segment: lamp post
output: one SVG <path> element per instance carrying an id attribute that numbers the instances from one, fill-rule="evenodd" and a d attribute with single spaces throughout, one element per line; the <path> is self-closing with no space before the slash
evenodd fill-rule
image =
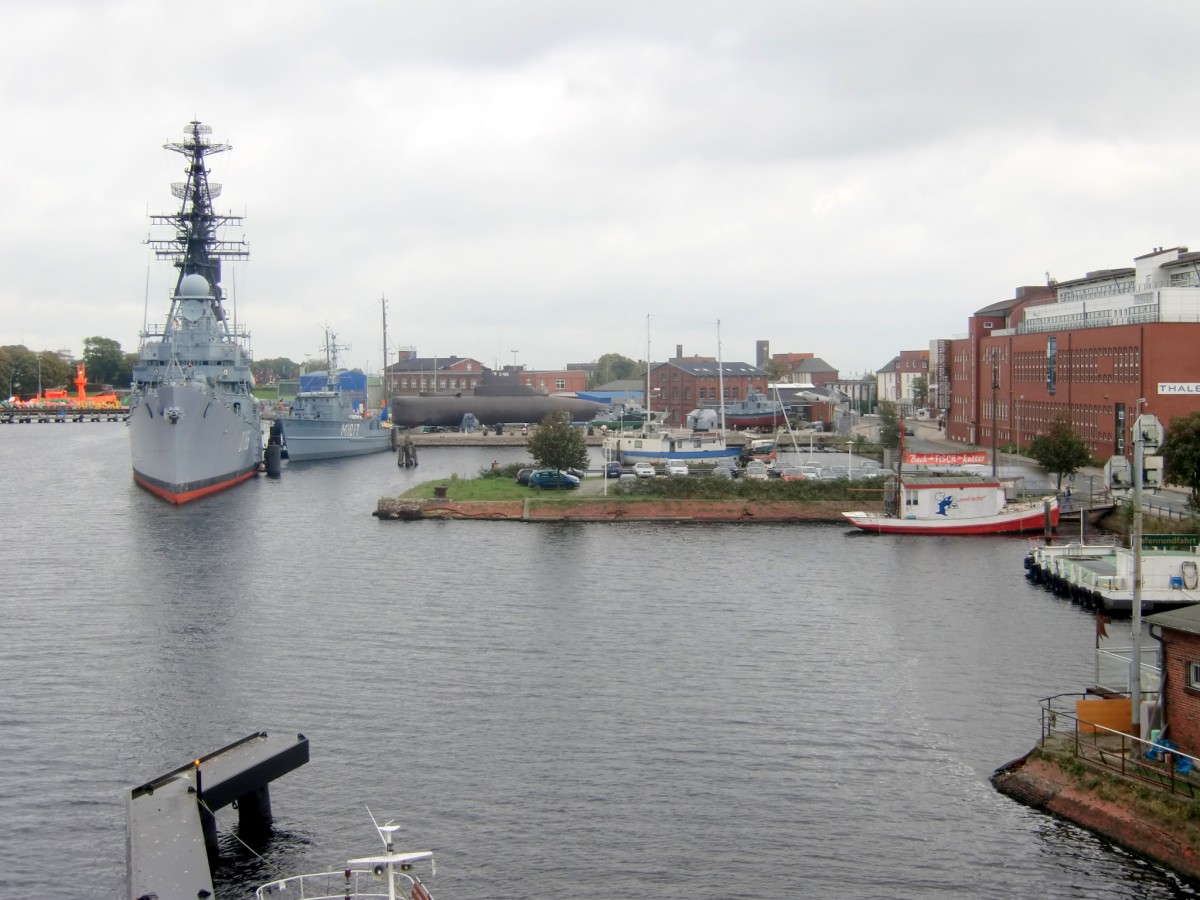
<path id="1" fill-rule="evenodd" d="M 1132 733 L 1140 737 L 1141 674 L 1140 669 L 1141 644 L 1142 570 L 1142 494 L 1145 436 L 1140 422 L 1142 406 L 1146 402 L 1143 397 L 1136 401 L 1137 415 L 1134 422 L 1135 452 L 1133 479 L 1133 524 L 1132 544 L 1134 565 L 1133 574 L 1133 589 L 1131 607 L 1132 656 L 1130 672 L 1130 689 L 1132 713 Z"/>

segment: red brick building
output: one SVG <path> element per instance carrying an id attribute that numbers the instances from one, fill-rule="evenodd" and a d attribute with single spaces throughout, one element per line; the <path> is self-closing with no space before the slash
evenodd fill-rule
<path id="1" fill-rule="evenodd" d="M 523 370 L 518 373 L 520 383 L 532 387 L 540 392 L 547 394 L 552 394 L 568 392 L 572 393 L 585 392 L 589 373 L 579 369 L 568 369 L 566 370 Z"/>
<path id="2" fill-rule="evenodd" d="M 443 358 L 435 357 L 419 357 L 407 351 L 402 351 L 400 359 L 385 370 L 385 389 L 389 395 L 405 395 L 414 396 L 424 393 L 472 393 L 486 369 L 478 360 L 453 356 Z"/>
<path id="3" fill-rule="evenodd" d="M 1172 418 L 1200 410 L 1200 362 L 1195 358 L 1200 336 L 1200 254 L 1163 248 L 1136 259 L 1133 268 L 1096 271 L 1074 280 L 1018 289 L 1013 298 L 986 307 L 971 317 L 968 337 L 948 342 L 950 402 L 945 425 L 949 439 L 986 447 L 1026 446 L 1060 414 L 1066 414 L 1097 460 L 1133 453 L 1128 433 L 1139 410 L 1154 414 L 1167 428 Z"/>
<path id="4" fill-rule="evenodd" d="M 1200 755 L 1200 606 L 1190 606 L 1145 617 L 1145 621 L 1151 625 L 1151 632 L 1160 638 L 1162 647 L 1161 658 L 1163 685 L 1163 724 L 1168 727 L 1167 735 L 1172 742 L 1188 755 Z"/>
<path id="5" fill-rule="evenodd" d="M 718 370 L 716 359 L 701 357 L 677 357 L 665 363 L 652 364 L 649 379 L 650 394 L 648 407 L 653 411 L 666 411 L 666 422 L 675 427 L 686 426 L 688 413 L 697 408 L 718 408 L 721 404 L 721 387 L 727 403 L 746 399 L 752 387 L 765 395 L 768 382 L 768 373 L 758 367 L 742 362 L 723 362 Z"/>

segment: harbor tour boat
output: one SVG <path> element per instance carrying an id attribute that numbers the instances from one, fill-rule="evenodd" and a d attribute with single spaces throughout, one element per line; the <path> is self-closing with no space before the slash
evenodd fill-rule
<path id="1" fill-rule="evenodd" d="M 1200 538 L 1194 535 L 1143 535 L 1143 549 L 1138 560 L 1134 550 L 1112 544 L 1048 543 L 1032 548 L 1024 559 L 1026 580 L 1044 587 L 1058 596 L 1070 599 L 1086 608 L 1100 610 L 1109 615 L 1128 615 L 1133 611 L 1136 579 L 1140 569 L 1141 588 L 1138 594 L 1143 612 L 1160 612 L 1200 603 Z"/>
<path id="2" fill-rule="evenodd" d="M 885 486 L 883 515 L 859 511 L 842 513 L 846 520 L 858 528 L 868 532 L 933 535 L 974 534 L 995 534 L 1037 532 L 1057 527 L 1060 512 L 1056 496 L 1048 496 L 1029 501 L 1008 501 L 1004 483 L 997 479 L 978 475 L 955 474 L 903 473 L 891 478 Z"/>
<path id="3" fill-rule="evenodd" d="M 277 418 L 278 433 L 273 425 L 272 438 L 281 438 L 285 457 L 290 461 L 320 460 L 368 454 L 390 449 L 392 445 L 392 428 L 380 415 L 373 415 L 367 405 L 365 376 L 360 372 L 346 372 L 338 369 L 336 337 L 326 330 L 325 346 L 328 366 L 326 372 L 301 377 L 301 389 L 288 411 Z"/>
<path id="4" fill-rule="evenodd" d="M 433 851 L 397 851 L 394 846 L 395 835 L 401 826 L 390 823 L 380 825 L 371 818 L 384 845 L 383 854 L 348 860 L 345 866 L 334 870 L 279 879 L 260 886 L 255 893 L 256 900 L 347 900 L 365 898 L 387 898 L 391 900 L 433 900 L 428 887 L 414 869 L 414 863 L 429 861 L 433 875 Z"/>
<path id="5" fill-rule="evenodd" d="M 165 320 L 158 325 L 145 324 L 133 373 L 128 422 L 135 482 L 163 499 L 179 505 L 231 487 L 256 475 L 264 454 L 258 403 L 252 394 L 253 380 L 247 333 L 231 323 L 225 306 L 221 274 L 221 260 L 247 258 L 245 241 L 222 240 L 218 231 L 227 225 L 240 225 L 241 217 L 215 214 L 212 204 L 221 186 L 209 182 L 205 158 L 230 147 L 209 142 L 210 127 L 193 120 L 185 129 L 185 140 L 164 147 L 185 157 L 188 181 L 171 185 L 173 194 L 182 201 L 178 212 L 151 216 L 152 225 L 170 227 L 169 237 L 148 239 L 158 258 L 172 260 L 179 273 Z"/>

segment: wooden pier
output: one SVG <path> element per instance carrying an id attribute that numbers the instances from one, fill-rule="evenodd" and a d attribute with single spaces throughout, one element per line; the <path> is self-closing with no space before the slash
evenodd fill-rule
<path id="1" fill-rule="evenodd" d="M 129 900 L 180 900 L 214 896 L 210 860 L 217 855 L 215 811 L 236 801 L 241 831 L 268 828 L 271 818 L 268 783 L 308 762 L 309 748 L 306 736 L 272 736 L 260 731 L 131 790 L 128 802 L 127 829 L 127 879 Z"/>

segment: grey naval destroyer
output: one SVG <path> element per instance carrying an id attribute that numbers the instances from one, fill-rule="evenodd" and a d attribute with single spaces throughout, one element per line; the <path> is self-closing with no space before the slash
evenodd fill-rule
<path id="1" fill-rule="evenodd" d="M 228 320 L 221 279 L 221 260 L 248 258 L 246 242 L 225 240 L 219 235 L 225 226 L 241 226 L 241 216 L 215 214 L 212 201 L 220 194 L 220 185 L 209 182 L 205 157 L 228 150 L 230 145 L 211 143 L 209 127 L 193 120 L 185 128 L 186 139 L 163 147 L 185 157 L 187 181 L 171 185 L 173 193 L 182 203 L 177 213 L 150 216 L 152 225 L 171 228 L 167 237 L 146 239 L 160 260 L 171 260 L 179 273 L 164 322 L 145 326 L 133 375 L 129 420 L 133 471 L 138 485 L 177 505 L 229 488 L 250 478 L 259 470 L 264 452 L 258 403 L 252 394 L 253 380 L 247 332 Z"/>

